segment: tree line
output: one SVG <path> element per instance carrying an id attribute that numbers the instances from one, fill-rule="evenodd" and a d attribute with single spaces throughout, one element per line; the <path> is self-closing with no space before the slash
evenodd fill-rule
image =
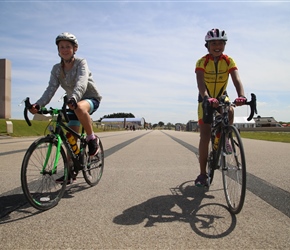
<path id="1" fill-rule="evenodd" d="M 132 113 L 128 113 L 120 112 L 121 113 L 116 113 L 105 115 L 98 120 L 99 123 L 102 119 L 107 118 L 135 118 L 135 117 Z"/>

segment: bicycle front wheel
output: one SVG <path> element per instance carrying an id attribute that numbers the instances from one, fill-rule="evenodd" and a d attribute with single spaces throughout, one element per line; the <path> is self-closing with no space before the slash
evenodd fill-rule
<path id="1" fill-rule="evenodd" d="M 209 188 L 212 182 L 213 181 L 215 168 L 214 167 L 214 153 L 216 152 L 211 151 L 209 154 L 206 168 L 207 170 L 207 174 L 208 176 L 207 181 L 207 185 Z"/>
<path id="2" fill-rule="evenodd" d="M 225 131 L 223 143 L 222 156 L 222 169 L 223 183 L 226 200 L 229 208 L 230 212 L 234 214 L 238 214 L 241 210 L 243 206 L 245 198 L 246 188 L 246 165 L 244 149 L 240 135 L 236 127 L 232 126 L 228 126 Z"/>
<path id="3" fill-rule="evenodd" d="M 104 152 L 102 143 L 100 139 L 99 140 L 99 151 L 95 156 L 91 157 L 90 158 L 86 152 L 85 155 L 85 164 L 83 171 L 82 170 L 85 181 L 91 186 L 94 186 L 98 184 L 102 176 L 104 168 Z"/>
<path id="4" fill-rule="evenodd" d="M 25 155 L 22 163 L 21 174 L 21 182 L 23 193 L 31 205 L 37 209 L 42 210 L 47 210 L 57 205 L 59 201 L 65 192 L 68 175 L 66 155 L 64 149 L 60 146 L 60 151 L 58 155 L 57 142 L 56 138 L 47 136 L 39 139 L 32 143 Z M 57 183 L 56 180 L 63 177 L 64 177 L 62 184 Z M 59 154 L 58 162 L 56 159 Z M 56 164 L 57 170 L 55 167 Z"/>

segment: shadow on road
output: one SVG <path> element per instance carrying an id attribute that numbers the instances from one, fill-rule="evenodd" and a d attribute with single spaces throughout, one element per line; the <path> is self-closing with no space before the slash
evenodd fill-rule
<path id="1" fill-rule="evenodd" d="M 38 214 L 44 212 L 44 211 L 37 210 L 30 205 L 26 199 L 23 193 L 20 193 L 21 188 L 20 187 L 1 196 L 0 197 L 0 225 L 5 223 L 9 223 L 25 219 Z M 78 193 L 86 190 L 91 187 L 87 185 L 86 186 L 84 182 L 80 182 L 80 183 L 72 185 L 67 186 L 67 189 L 62 198 L 62 199 L 73 198 L 75 193 Z M 10 214 L 15 211 L 15 213 L 12 218 Z"/>
<path id="2" fill-rule="evenodd" d="M 31 207 L 28 203 L 24 195 L 25 194 L 10 194 L 12 195 L 0 196 L 0 224 L 9 223 L 30 217 L 40 213 L 42 212 L 37 210 L 31 208 Z M 12 219 L 10 216 L 11 211 L 12 212 L 16 210 L 17 211 L 19 216 L 17 216 L 17 218 Z M 33 212 L 31 211 L 29 210 L 33 210 Z"/>
<path id="3" fill-rule="evenodd" d="M 208 238 L 221 238 L 231 233 L 234 229 L 236 225 L 236 217 L 229 212 L 226 206 L 216 203 L 208 203 L 207 200 L 214 199 L 214 196 L 207 194 L 207 189 L 192 186 L 192 181 L 188 181 L 175 188 L 170 189 L 172 195 L 163 195 L 152 198 L 142 203 L 127 209 L 113 219 L 113 223 L 124 225 L 134 225 L 142 223 L 145 223 L 144 227 L 151 227 L 159 223 L 167 223 L 177 221 L 189 223 L 193 231 L 200 236 Z"/>

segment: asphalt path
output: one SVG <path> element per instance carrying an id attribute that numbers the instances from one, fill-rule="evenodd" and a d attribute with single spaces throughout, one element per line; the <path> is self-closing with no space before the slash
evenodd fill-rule
<path id="1" fill-rule="evenodd" d="M 23 155 L 35 138 L 0 138 L 0 249 L 290 249 L 290 173 L 289 169 L 290 155 L 290 143 L 282 143 L 243 139 L 247 163 L 247 188 L 245 204 L 240 214 L 232 216 L 227 209 L 223 191 L 221 172 L 216 172 L 213 184 L 210 189 L 194 187 L 194 180 L 199 172 L 197 150 L 199 137 L 198 133 L 170 131 L 145 130 L 139 131 L 108 132 L 99 134 L 105 150 L 105 167 L 102 179 L 98 185 L 90 188 L 79 174 L 77 182 L 68 186 L 64 196 L 56 207 L 44 212 L 39 212 L 27 203 L 22 192 L 20 181 L 20 171 Z"/>

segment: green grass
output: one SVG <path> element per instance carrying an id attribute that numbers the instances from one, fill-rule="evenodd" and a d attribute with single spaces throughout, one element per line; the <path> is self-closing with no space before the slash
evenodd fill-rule
<path id="1" fill-rule="evenodd" d="M 29 136 L 38 136 L 43 135 L 46 127 L 47 127 L 48 123 L 46 120 L 46 122 L 42 121 L 30 121 L 32 122 L 32 126 L 30 128 L 24 120 L 12 120 L 12 119 L 8 121 L 11 121 L 13 124 L 13 133 L 9 135 L 14 137 Z M 3 135 L 7 135 L 6 130 L 6 120 L 2 119 L 0 119 L 0 134 Z"/>
<path id="2" fill-rule="evenodd" d="M 241 131 L 241 134 L 242 138 L 246 138 L 259 140 L 274 141 L 279 142 L 283 142 L 290 143 L 290 132 L 274 132 L 258 131 L 252 132 L 254 131 Z"/>
<path id="3" fill-rule="evenodd" d="M 32 126 L 28 126 L 25 120 L 15 120 L 11 119 L 8 121 L 12 121 L 13 125 L 13 133 L 8 135 L 13 137 L 33 136 L 41 136 L 48 133 L 46 129 L 50 122 L 46 121 L 37 121 L 31 120 Z M 4 119 L 0 119 L 0 135 L 7 135 L 6 128 L 6 120 Z M 97 129 L 99 128 L 94 127 L 94 132 L 103 131 L 102 129 Z"/>

